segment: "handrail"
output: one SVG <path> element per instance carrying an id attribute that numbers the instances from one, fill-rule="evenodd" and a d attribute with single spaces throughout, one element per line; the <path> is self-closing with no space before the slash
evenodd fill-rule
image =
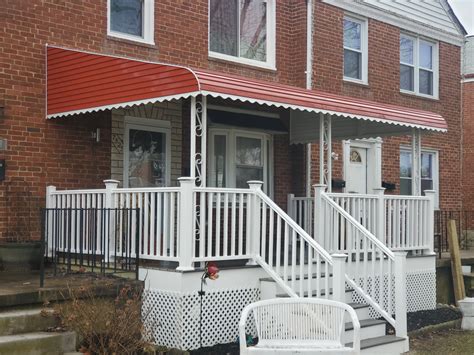
<path id="1" fill-rule="evenodd" d="M 257 190 L 256 193 L 259 197 L 283 219 L 307 242 L 316 250 L 323 256 L 325 261 L 332 265 L 332 258 L 330 254 L 318 243 L 300 226 L 286 213 L 273 201 L 261 190 Z"/>
<path id="2" fill-rule="evenodd" d="M 393 252 L 373 234 L 362 225 L 358 222 L 346 211 L 329 197 L 326 193 L 322 193 L 322 198 L 328 203 L 335 209 L 347 220 L 357 229 L 364 235 L 367 237 L 388 256 L 391 260 L 395 260 L 395 256 Z"/>

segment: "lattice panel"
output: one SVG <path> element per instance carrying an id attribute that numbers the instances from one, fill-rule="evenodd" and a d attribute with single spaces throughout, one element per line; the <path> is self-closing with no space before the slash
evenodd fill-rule
<path id="1" fill-rule="evenodd" d="M 421 310 L 434 309 L 436 306 L 436 274 L 435 270 L 422 270 L 417 272 L 407 274 L 407 292 L 408 294 L 407 311 L 412 312 Z"/>
<path id="2" fill-rule="evenodd" d="M 421 310 L 434 309 L 436 306 L 436 276 L 434 270 L 422 270 L 411 273 L 407 273 L 407 312 L 413 312 Z M 383 299 L 387 300 L 388 286 L 388 278 L 386 274 L 383 281 L 382 291 L 384 295 Z M 358 303 L 366 303 L 366 301 L 359 295 L 355 292 L 352 293 L 352 301 Z M 370 306 L 369 311 L 369 316 L 372 318 L 379 318 L 382 316 Z M 395 281 L 392 277 L 392 299 L 391 301 L 394 308 L 395 306 Z M 380 281 L 377 277 L 375 281 L 376 292 L 375 293 L 377 300 L 380 290 Z M 368 278 L 368 287 L 371 288 L 372 283 L 372 279 Z M 383 307 L 387 307 L 387 301 L 386 302 Z"/>
<path id="3" fill-rule="evenodd" d="M 147 324 L 152 334 L 152 340 L 155 344 L 178 348 L 184 350 L 192 350 L 200 347 L 200 296 L 196 293 L 173 293 L 157 290 L 148 290 L 144 304 L 144 313 L 149 313 Z M 260 289 L 236 289 L 231 290 L 207 291 L 203 297 L 202 316 L 202 346 L 210 346 L 221 343 L 228 343 L 236 341 L 238 336 L 238 325 L 243 308 L 247 305 L 260 299 Z M 255 324 L 248 320 L 247 333 L 256 335 Z"/>
<path id="4" fill-rule="evenodd" d="M 175 348 L 178 348 L 181 342 L 182 335 L 180 331 L 180 326 L 181 322 L 180 318 L 181 298 L 179 293 L 175 292 L 170 292 L 158 290 L 145 290 L 142 310 L 142 314 L 145 320 L 147 340 L 157 344 Z"/>

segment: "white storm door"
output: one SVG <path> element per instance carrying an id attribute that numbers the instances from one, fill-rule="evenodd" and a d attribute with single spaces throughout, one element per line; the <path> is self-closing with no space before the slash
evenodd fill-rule
<path id="1" fill-rule="evenodd" d="M 126 123 L 125 129 L 124 150 L 124 186 L 129 188 L 150 187 L 162 187 L 169 186 L 170 182 L 170 150 L 171 146 L 170 141 L 170 130 L 167 128 L 130 123 Z"/>
<path id="2" fill-rule="evenodd" d="M 346 191 L 350 193 L 367 194 L 367 149 L 358 147 L 351 146 L 349 155 L 346 180 Z"/>

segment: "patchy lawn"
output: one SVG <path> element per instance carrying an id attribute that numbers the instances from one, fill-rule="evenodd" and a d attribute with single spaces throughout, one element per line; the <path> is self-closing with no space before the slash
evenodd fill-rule
<path id="1" fill-rule="evenodd" d="M 446 355 L 450 354 L 455 355 L 474 355 L 474 331 L 463 331 L 459 329 L 447 329 L 449 330 L 435 331 L 415 337 L 410 337 L 410 352 L 407 354 L 420 355 L 426 354 L 433 355 L 438 354 Z"/>

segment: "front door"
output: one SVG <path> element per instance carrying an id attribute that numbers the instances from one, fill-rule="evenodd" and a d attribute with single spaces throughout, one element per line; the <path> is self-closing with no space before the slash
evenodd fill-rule
<path id="1" fill-rule="evenodd" d="M 155 125 L 150 125 L 135 123 L 138 119 L 126 122 L 125 130 L 124 151 L 124 186 L 132 188 L 143 187 L 161 187 L 168 186 L 170 181 L 170 138 L 169 129 Z"/>
<path id="2" fill-rule="evenodd" d="M 369 149 L 360 147 L 350 146 L 349 156 L 347 169 L 346 188 L 346 192 L 352 193 L 367 194 L 367 167 L 368 169 L 367 158 L 368 157 L 367 150 Z"/>

